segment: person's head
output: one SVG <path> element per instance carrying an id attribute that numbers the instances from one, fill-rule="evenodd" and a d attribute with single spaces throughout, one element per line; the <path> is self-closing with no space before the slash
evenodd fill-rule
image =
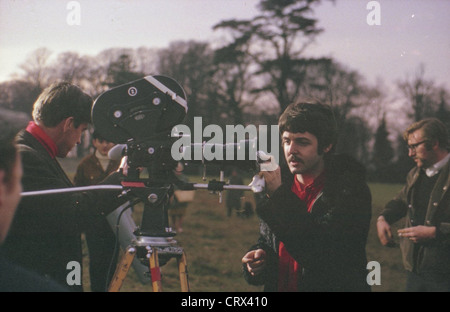
<path id="1" fill-rule="evenodd" d="M 108 156 L 108 153 L 110 150 L 114 145 L 114 143 L 108 141 L 97 132 L 99 131 L 94 131 L 92 135 L 92 143 L 96 150 L 103 156 Z"/>
<path id="2" fill-rule="evenodd" d="M 403 134 L 404 138 L 408 145 L 409 152 L 409 156 L 414 159 L 418 167 L 428 168 L 440 160 L 448 151 L 449 146 L 448 135 L 448 131 L 446 127 L 442 122 L 435 118 L 427 118 L 414 123 L 407 128 Z"/>
<path id="3" fill-rule="evenodd" d="M 176 168 L 174 169 L 174 173 L 177 175 L 181 175 L 183 173 L 184 167 L 183 163 L 179 162 L 178 161 Z"/>
<path id="4" fill-rule="evenodd" d="M 322 170 L 324 161 L 324 157 L 332 152 L 336 143 L 337 137 L 337 126 L 332 109 L 328 106 L 315 101 L 300 101 L 289 105 L 280 117 L 278 124 L 282 142 L 285 157 L 290 170 L 292 174 L 316 173 Z"/>
<path id="5" fill-rule="evenodd" d="M 22 186 L 21 182 L 22 174 L 22 167 L 19 155 L 17 151 L 12 137 L 4 138 L 0 138 L 0 245 L 4 241 L 6 237 L 13 219 L 16 208 L 20 200 L 20 195 L 22 191 Z"/>
<path id="6" fill-rule="evenodd" d="M 91 121 L 91 110 L 93 101 L 90 96 L 85 93 L 76 86 L 66 82 L 58 82 L 44 89 L 34 104 L 32 115 L 36 124 L 49 131 L 58 148 L 58 157 L 65 157 L 72 148 L 81 141 L 81 134 L 88 126 Z"/>

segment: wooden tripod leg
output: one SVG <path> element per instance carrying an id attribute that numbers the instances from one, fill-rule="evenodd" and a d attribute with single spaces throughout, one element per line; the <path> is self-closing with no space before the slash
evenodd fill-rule
<path id="1" fill-rule="evenodd" d="M 183 252 L 181 256 L 177 258 L 178 263 L 179 275 L 181 287 L 181 291 L 184 292 L 189 292 L 189 288 L 188 273 L 186 256 L 184 252 Z"/>
<path id="2" fill-rule="evenodd" d="M 162 292 L 161 275 L 161 270 L 160 270 L 158 257 L 157 248 L 151 248 L 150 261 L 150 270 L 153 289 L 154 292 Z"/>
<path id="3" fill-rule="evenodd" d="M 122 258 L 120 265 L 117 268 L 114 275 L 109 287 L 109 292 L 117 292 L 119 291 L 128 272 L 134 259 L 136 252 L 136 251 L 135 247 L 128 247 L 125 253 Z"/>

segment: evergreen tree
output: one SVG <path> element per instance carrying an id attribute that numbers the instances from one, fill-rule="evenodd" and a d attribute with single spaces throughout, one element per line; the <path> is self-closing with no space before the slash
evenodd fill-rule
<path id="1" fill-rule="evenodd" d="M 394 155 L 394 151 L 392 147 L 391 143 L 388 137 L 389 133 L 387 130 L 386 119 L 384 115 L 375 135 L 375 140 L 373 154 L 373 163 L 375 171 L 374 178 L 379 181 L 382 180 L 390 180 L 389 175 L 389 171 Z"/>

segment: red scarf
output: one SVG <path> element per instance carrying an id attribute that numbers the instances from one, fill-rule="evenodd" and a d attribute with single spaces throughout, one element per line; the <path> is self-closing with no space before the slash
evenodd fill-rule
<path id="1" fill-rule="evenodd" d="M 283 242 L 280 242 L 279 247 L 279 268 L 278 291 L 283 292 L 292 292 L 297 291 L 298 275 L 300 268 L 299 264 L 292 258 L 284 246 Z M 310 185 L 305 186 L 299 182 L 295 176 L 294 178 L 294 182 L 291 189 L 302 201 L 306 202 L 309 212 L 311 211 L 313 204 L 318 195 L 322 191 L 325 180 L 325 174 L 324 172 L 316 178 Z"/>
<path id="2" fill-rule="evenodd" d="M 52 158 L 53 160 L 56 156 L 58 151 L 56 144 L 54 142 L 34 121 L 30 121 L 26 129 L 27 133 L 28 132 L 40 142 L 44 147 Z"/>

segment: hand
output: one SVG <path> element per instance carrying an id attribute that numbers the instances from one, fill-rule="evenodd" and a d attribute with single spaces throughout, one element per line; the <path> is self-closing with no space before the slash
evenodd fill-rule
<path id="1" fill-rule="evenodd" d="M 402 229 L 398 230 L 398 234 L 400 237 L 404 237 L 408 239 L 409 239 L 415 243 L 426 241 L 432 239 L 436 237 L 436 228 L 435 226 L 429 227 L 431 226 L 425 226 L 419 225 L 421 226 L 415 226 Z"/>
<path id="2" fill-rule="evenodd" d="M 267 193 L 270 195 L 281 185 L 281 171 L 279 166 L 274 156 L 267 154 L 262 151 L 258 151 L 258 161 L 260 165 L 260 171 L 258 175 L 259 177 L 264 179 L 264 182 Z"/>
<path id="3" fill-rule="evenodd" d="M 264 250 L 262 249 L 256 249 L 258 250 L 253 250 L 244 255 L 242 259 L 242 263 L 247 265 L 247 269 L 249 273 L 253 276 L 260 274 L 263 270 L 265 266 L 265 258 L 266 254 Z"/>
<path id="4" fill-rule="evenodd" d="M 378 237 L 380 241 L 383 246 L 390 246 L 394 245 L 394 243 L 390 225 L 389 224 L 384 218 L 385 217 L 381 216 L 377 219 L 377 229 Z"/>
<path id="5" fill-rule="evenodd" d="M 249 185 L 254 193 L 259 193 L 265 190 L 265 182 L 263 177 L 261 177 L 263 176 L 258 174 L 254 176 L 250 184 Z"/>
<path id="6" fill-rule="evenodd" d="M 128 164 L 128 158 L 129 157 L 126 156 L 122 157 L 121 162 L 118 169 L 117 168 L 117 172 L 122 172 L 123 175 L 127 177 L 129 172 L 130 167 Z M 140 173 L 144 170 L 144 167 L 139 167 L 135 170 L 137 170 L 139 174 Z"/>
<path id="7" fill-rule="evenodd" d="M 129 167 L 128 164 L 128 160 L 127 156 L 123 156 L 125 157 L 122 157 L 121 162 L 117 171 L 122 173 L 124 176 L 128 176 L 128 171 Z"/>
<path id="8" fill-rule="evenodd" d="M 275 191 L 275 190 L 281 186 L 281 170 L 279 166 L 277 166 L 275 170 L 271 171 L 261 171 L 260 173 L 264 178 L 265 182 L 266 190 L 270 197 Z"/>

